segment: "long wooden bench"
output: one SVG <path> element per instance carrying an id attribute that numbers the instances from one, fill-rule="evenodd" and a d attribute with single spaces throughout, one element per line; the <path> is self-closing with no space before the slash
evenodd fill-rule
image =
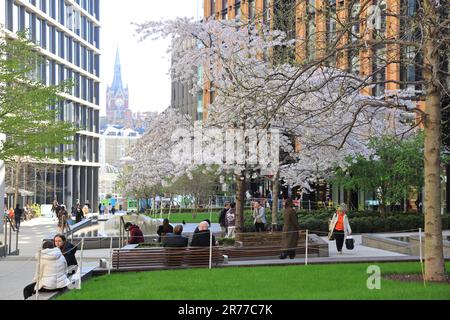
<path id="1" fill-rule="evenodd" d="M 282 243 L 283 236 L 283 232 L 261 232 L 257 233 L 244 233 L 240 234 L 238 243 L 241 246 L 229 247 L 224 248 L 224 254 L 228 256 L 228 260 L 232 261 L 277 258 L 284 250 Z M 305 255 L 306 249 L 306 231 L 300 230 L 299 232 L 299 237 L 295 251 L 297 256 Z M 312 243 L 308 243 L 308 255 L 315 255 L 319 256 L 320 249 L 318 244 Z"/>
<path id="2" fill-rule="evenodd" d="M 197 267 L 205 267 L 209 266 L 210 251 L 209 247 L 190 247 L 186 248 L 147 248 L 125 249 L 117 249 L 113 251 L 112 260 L 112 269 L 116 271 L 120 271 L 164 269 L 178 268 Z M 222 247 L 213 247 L 212 254 L 212 263 L 215 267 L 223 262 L 223 251 Z"/>

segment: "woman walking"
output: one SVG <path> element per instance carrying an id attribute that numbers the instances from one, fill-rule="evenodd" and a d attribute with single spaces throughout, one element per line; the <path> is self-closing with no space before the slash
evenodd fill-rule
<path id="1" fill-rule="evenodd" d="M 347 214 L 347 208 L 346 204 L 341 204 L 337 209 L 336 213 L 334 214 L 329 227 L 330 234 L 334 234 L 336 241 L 336 245 L 338 254 L 342 254 L 342 250 L 344 242 L 346 237 L 351 236 L 352 232 Z"/>
<path id="2" fill-rule="evenodd" d="M 286 259 L 288 255 L 291 259 L 295 259 L 296 249 L 299 237 L 298 231 L 300 230 L 297 213 L 294 209 L 294 204 L 292 199 L 288 198 L 285 202 L 285 208 L 283 216 L 284 218 L 284 222 L 282 238 L 282 242 L 284 251 L 280 254 L 280 259 Z"/>

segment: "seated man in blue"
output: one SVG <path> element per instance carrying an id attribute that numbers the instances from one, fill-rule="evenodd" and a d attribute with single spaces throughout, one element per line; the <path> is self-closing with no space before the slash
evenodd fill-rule
<path id="1" fill-rule="evenodd" d="M 182 235 L 183 230 L 183 226 L 181 225 L 177 225 L 174 229 L 174 233 L 171 233 L 167 234 L 163 241 L 163 246 L 166 247 L 187 247 L 188 245 L 188 238 Z"/>

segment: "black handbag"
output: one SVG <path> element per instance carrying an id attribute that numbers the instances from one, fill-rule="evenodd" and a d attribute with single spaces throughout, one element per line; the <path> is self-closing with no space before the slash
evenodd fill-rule
<path id="1" fill-rule="evenodd" d="M 354 239 L 352 237 L 348 237 L 345 242 L 346 246 L 347 249 L 349 250 L 353 250 L 354 248 Z"/>

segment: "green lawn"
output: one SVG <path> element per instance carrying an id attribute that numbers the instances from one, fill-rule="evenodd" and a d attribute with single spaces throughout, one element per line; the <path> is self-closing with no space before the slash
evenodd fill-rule
<path id="1" fill-rule="evenodd" d="M 338 264 L 299 266 L 222 268 L 210 270 L 206 269 L 174 270 L 148 272 L 113 274 L 93 278 L 82 284 L 82 290 L 78 291 L 74 290 L 57 298 L 61 300 L 149 300 L 153 299 L 162 300 L 195 300 L 199 299 L 212 300 L 238 300 L 269 299 L 282 300 L 349 299 L 353 300 L 366 299 L 441 299 L 450 300 L 450 284 L 428 284 L 425 288 L 422 283 L 408 283 L 382 279 L 380 290 L 368 290 L 366 284 L 368 278 L 367 267 L 372 264 L 363 264 Z M 381 274 L 395 273 L 420 273 L 420 263 L 380 263 Z M 446 263 L 446 267 L 449 271 L 450 263 Z"/>

